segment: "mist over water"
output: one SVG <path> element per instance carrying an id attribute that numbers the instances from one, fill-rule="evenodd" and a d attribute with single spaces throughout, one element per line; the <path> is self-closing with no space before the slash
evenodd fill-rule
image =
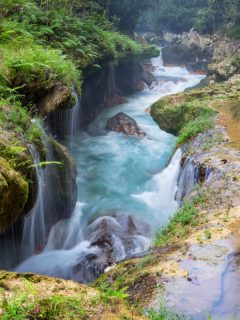
<path id="1" fill-rule="evenodd" d="M 180 168 L 181 150 L 177 150 L 170 163 L 168 164 L 171 155 L 175 147 L 176 138 L 160 129 L 145 110 L 154 102 L 166 95 L 182 91 L 199 83 L 203 76 L 189 73 L 185 68 L 173 67 L 163 67 L 161 56 L 151 60 L 155 68 L 154 74 L 159 82 L 151 88 L 127 97 L 128 102 L 122 105 L 104 109 L 94 121 L 89 126 L 87 131 L 79 132 L 67 142 L 70 146 L 77 164 L 78 203 L 70 219 L 59 221 L 51 230 L 46 247 L 41 254 L 33 256 L 18 266 L 16 270 L 22 272 L 28 271 L 71 279 L 83 282 L 90 282 L 112 263 L 147 250 L 150 246 L 151 240 L 156 229 L 165 225 L 177 209 L 178 204 L 175 199 Z M 132 137 L 113 132 L 107 132 L 105 128 L 107 119 L 121 111 L 135 119 L 140 127 L 146 134 L 145 138 Z M 114 69 L 112 69 L 112 77 L 114 80 Z"/>

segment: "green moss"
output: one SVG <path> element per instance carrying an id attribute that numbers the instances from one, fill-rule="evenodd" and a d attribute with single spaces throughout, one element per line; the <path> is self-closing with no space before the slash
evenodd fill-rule
<path id="1" fill-rule="evenodd" d="M 150 311 L 148 317 L 149 320 L 187 320 L 188 318 L 182 314 L 172 309 L 166 307 L 167 306 L 163 306 L 165 305 L 161 306 L 159 311 Z"/>
<path id="2" fill-rule="evenodd" d="M 162 129 L 168 132 L 176 135 L 181 134 L 182 136 L 181 141 L 183 137 L 193 138 L 194 130 L 190 133 L 190 129 L 192 125 L 194 125 L 199 121 L 198 131 L 196 129 L 196 133 L 202 132 L 200 131 L 205 128 L 203 124 L 204 123 L 203 119 L 207 119 L 214 116 L 215 112 L 210 109 L 207 105 L 205 101 L 194 100 L 190 102 L 178 103 L 172 104 L 168 100 L 168 98 L 159 101 L 154 104 L 151 109 L 151 114 L 153 118 L 159 125 Z M 185 126 L 186 130 L 184 131 Z"/>
<path id="3" fill-rule="evenodd" d="M 23 211 L 28 199 L 29 187 L 28 183 L 22 174 L 14 170 L 4 158 L 0 157 L 0 233 L 1 233 L 14 222 L 17 220 Z"/>
<path id="4" fill-rule="evenodd" d="M 45 156 L 44 148 L 41 141 L 42 131 L 37 122 L 32 123 L 27 109 L 23 108 L 20 103 L 12 103 L 11 105 L 9 100 L 0 99 L 0 233 L 4 232 L 9 227 L 23 215 L 25 208 L 29 208 L 33 199 L 31 192 L 34 186 L 33 179 L 32 158 L 28 148 L 28 144 L 35 144 L 41 155 L 44 162 Z"/>
<path id="5" fill-rule="evenodd" d="M 193 120 L 186 123 L 182 128 L 179 133 L 178 137 L 177 144 L 180 145 L 186 142 L 190 139 L 194 137 L 199 133 L 203 132 L 214 127 L 214 120 L 212 116 L 206 115 L 202 115 L 204 116 L 200 116 Z"/>
<path id="6" fill-rule="evenodd" d="M 160 51 L 158 47 L 154 45 L 150 45 L 148 46 L 144 46 L 143 49 L 142 56 L 143 58 L 147 58 L 158 57 L 160 53 Z"/>
<path id="7" fill-rule="evenodd" d="M 174 216 L 170 221 L 168 225 L 168 226 L 163 229 L 160 229 L 157 233 L 154 242 L 154 246 L 158 247 L 163 246 L 170 244 L 177 239 L 182 239 L 186 237 L 188 235 L 190 227 L 189 226 L 195 225 L 199 223 L 198 218 L 198 209 L 191 203 L 186 202 L 183 206 Z"/>

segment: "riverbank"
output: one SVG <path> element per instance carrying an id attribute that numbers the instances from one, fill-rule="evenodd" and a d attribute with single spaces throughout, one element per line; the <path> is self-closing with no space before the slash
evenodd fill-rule
<path id="1" fill-rule="evenodd" d="M 194 316 L 201 319 L 208 313 L 215 319 L 226 319 L 239 316 L 239 293 L 237 289 L 240 281 L 239 270 L 239 258 L 240 188 L 239 176 L 240 160 L 239 151 L 234 148 L 234 143 L 228 133 L 221 115 L 213 116 L 214 120 L 213 128 L 204 130 L 181 146 L 184 151 L 182 163 L 183 167 L 182 175 L 187 168 L 187 163 L 191 163 L 194 171 L 189 170 L 185 178 L 190 180 L 192 175 L 200 174 L 199 182 L 184 199 L 182 208 L 171 221 L 168 227 L 159 232 L 156 237 L 154 246 L 150 252 L 142 257 L 120 263 L 112 270 L 98 280 L 96 284 L 107 283 L 112 288 L 117 289 L 127 287 L 131 302 L 146 308 L 158 310 L 163 304 L 170 308 L 174 307 L 187 316 Z M 222 84 L 207 88 L 169 97 L 172 103 L 172 108 L 181 106 L 187 98 L 190 103 L 204 101 L 211 107 L 217 102 L 226 105 L 229 100 L 239 105 L 239 81 L 232 84 Z M 228 87 L 226 91 L 222 90 L 224 86 Z"/>

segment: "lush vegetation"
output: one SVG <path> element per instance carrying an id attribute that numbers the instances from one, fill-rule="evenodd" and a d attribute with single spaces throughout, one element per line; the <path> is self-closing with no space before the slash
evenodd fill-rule
<path id="1" fill-rule="evenodd" d="M 113 59 L 117 60 L 126 57 L 144 54 L 142 45 L 117 32 L 113 23 L 109 21 L 103 6 L 93 1 L 59 1 L 9 0 L 0 3 L 1 20 L 0 25 L 0 97 L 16 96 L 26 103 L 37 101 L 40 91 L 47 93 L 55 86 L 60 83 L 71 88 L 73 84 L 80 90 L 82 75 L 90 70 L 98 69 L 105 62 Z"/>
<path id="2" fill-rule="evenodd" d="M 189 203 L 185 203 L 182 208 L 178 211 L 170 221 L 166 228 L 159 230 L 159 231 L 156 235 L 155 242 L 154 240 L 154 245 L 158 247 L 161 246 L 169 244 L 173 239 L 178 238 L 176 239 L 184 238 L 188 233 L 189 229 L 188 225 L 193 225 L 197 223 L 197 217 L 198 211 L 193 204 Z"/>
<path id="3" fill-rule="evenodd" d="M 172 100 L 176 99 L 176 96 L 169 97 L 161 99 L 152 106 L 151 113 L 154 119 L 160 126 L 164 130 L 173 134 L 178 135 L 178 144 L 182 144 L 186 142 L 195 136 L 199 133 L 204 131 L 212 127 L 214 123 L 213 119 L 215 114 L 213 110 L 208 107 L 207 101 L 200 99 L 191 99 L 188 102 L 188 94 L 186 92 L 186 100 L 184 100 L 184 94 L 182 100 L 181 98 L 177 104 L 176 100 L 172 106 Z M 191 92 L 189 95 L 191 98 Z"/>
<path id="4" fill-rule="evenodd" d="M 151 9 L 142 18 L 139 23 L 139 28 L 145 28 L 156 31 L 170 31 L 180 33 L 189 30 L 194 27 L 200 32 L 207 33 L 215 32 L 220 28 L 227 30 L 232 37 L 239 38 L 240 36 L 240 0 L 193 0 L 189 1 L 177 0 L 155 0 Z"/>

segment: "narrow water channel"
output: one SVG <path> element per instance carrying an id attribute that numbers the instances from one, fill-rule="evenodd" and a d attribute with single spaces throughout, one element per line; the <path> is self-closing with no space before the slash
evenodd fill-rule
<path id="1" fill-rule="evenodd" d="M 176 211 L 178 204 L 175 198 L 177 187 L 177 180 L 180 168 L 181 150 L 177 151 L 169 164 L 170 158 L 175 147 L 176 138 L 159 129 L 146 110 L 151 104 L 163 96 L 183 91 L 187 88 L 197 85 L 203 76 L 189 73 L 185 68 L 175 67 L 164 67 L 160 57 L 151 60 L 155 68 L 154 74 L 159 82 L 151 89 L 147 89 L 128 97 L 125 104 L 104 109 L 85 131 L 79 132 L 74 140 L 69 136 L 72 152 L 77 164 L 78 203 L 70 219 L 59 221 L 52 229 L 46 247 L 42 253 L 31 257 L 17 267 L 17 271 L 28 271 L 71 279 L 86 283 L 93 280 L 97 276 L 107 267 L 115 262 L 148 249 L 156 228 L 166 225 L 170 217 Z M 136 120 L 141 129 L 146 132 L 146 137 L 142 138 L 132 137 L 105 130 L 107 119 L 121 111 L 125 113 Z"/>

